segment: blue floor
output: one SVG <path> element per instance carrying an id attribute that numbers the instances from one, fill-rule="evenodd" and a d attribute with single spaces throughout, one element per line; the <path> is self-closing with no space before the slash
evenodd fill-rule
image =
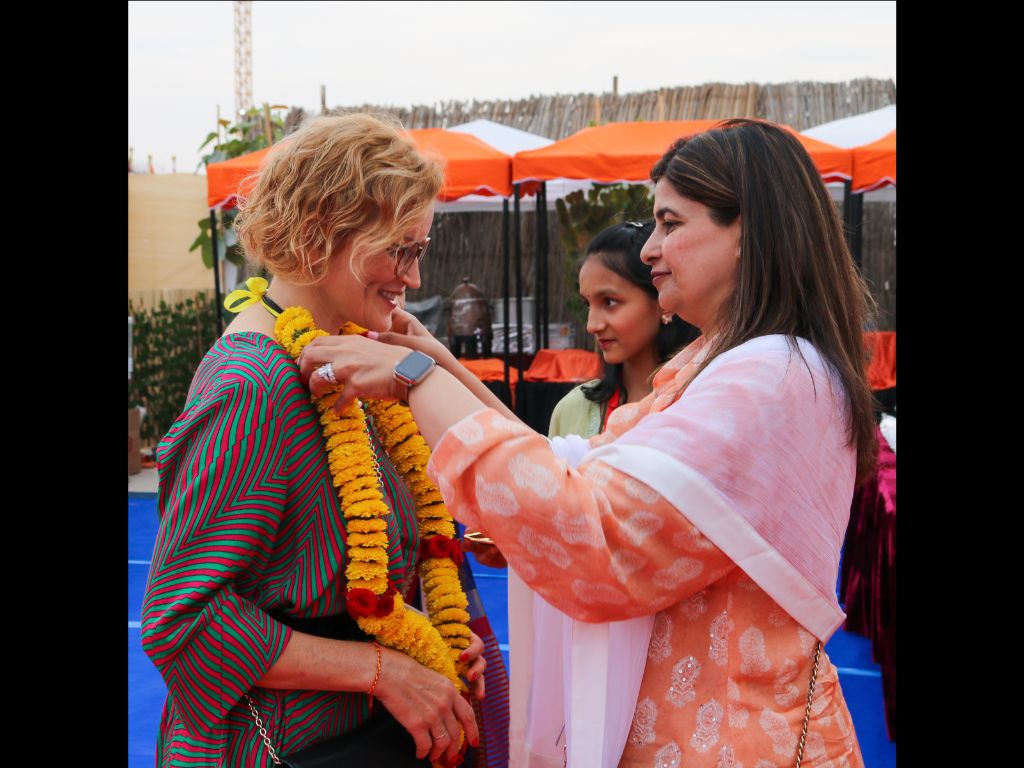
<path id="1" fill-rule="evenodd" d="M 155 763 L 155 739 L 166 690 L 161 678 L 141 649 L 138 624 L 150 557 L 157 530 L 156 494 L 128 494 L 128 650 L 129 684 L 128 734 L 129 768 L 152 768 Z M 825 647 L 828 655 L 839 670 L 841 686 L 850 709 L 867 768 L 890 768 L 896 765 L 895 743 L 889 741 L 886 732 L 879 666 L 872 662 L 869 639 L 838 630 Z M 505 572 L 481 566 L 469 555 L 479 592 L 508 667 L 508 623 Z"/>

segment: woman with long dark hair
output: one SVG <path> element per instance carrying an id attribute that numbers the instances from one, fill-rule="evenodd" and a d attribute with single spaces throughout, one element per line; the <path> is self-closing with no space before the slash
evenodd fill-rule
<path id="1" fill-rule="evenodd" d="M 845 619 L 834 591 L 853 487 L 872 470 L 877 448 L 862 332 L 871 298 L 850 257 L 835 208 L 810 157 L 788 130 L 763 121 L 736 118 L 673 144 L 653 169 L 656 229 L 642 250 L 663 307 L 701 329 L 702 335 L 656 373 L 651 396 L 614 411 L 604 433 L 591 440 L 550 441 L 485 407 L 445 371 L 436 369 L 410 388 L 391 372 L 406 350 L 364 339 L 327 340 L 310 348 L 300 366 L 307 375 L 329 359 L 342 371 L 343 394 L 408 399 L 426 439 L 435 447 L 429 470 L 457 518 L 491 536 L 518 575 L 550 604 L 579 621 L 631 625 L 623 637 L 584 647 L 573 640 L 564 732 L 531 755 L 531 765 L 558 765 L 564 742 L 569 766 L 789 766 L 805 762 L 860 767 L 863 763 L 837 673 L 821 647 Z M 605 703 L 603 722 L 575 720 L 575 711 L 594 699 Z M 609 685 L 610 675 L 625 668 L 627 681 Z"/>

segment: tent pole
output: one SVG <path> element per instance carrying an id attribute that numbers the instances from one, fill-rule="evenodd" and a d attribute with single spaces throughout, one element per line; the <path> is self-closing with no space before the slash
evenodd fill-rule
<path id="1" fill-rule="evenodd" d="M 513 231 L 514 254 L 516 282 L 517 340 L 517 369 L 519 377 L 518 381 L 522 383 L 523 377 L 522 300 L 522 275 L 521 220 L 520 207 L 521 189 L 519 184 L 514 184 Z M 517 401 L 517 410 L 520 410 L 521 403 Z"/>
<path id="2" fill-rule="evenodd" d="M 546 181 L 542 181 L 539 191 L 542 199 L 540 224 L 543 244 L 542 251 L 543 279 L 542 299 L 543 307 L 542 328 L 544 348 L 550 348 L 549 329 L 550 322 L 549 301 L 549 236 L 547 220 L 547 210 Z"/>
<path id="3" fill-rule="evenodd" d="M 542 316 L 543 308 L 543 301 L 542 238 L 542 199 L 539 187 L 535 194 L 535 216 L 534 220 L 535 232 L 535 250 L 534 254 L 535 284 L 535 298 L 533 318 L 535 342 L 535 347 L 538 352 L 543 346 Z"/>
<path id="4" fill-rule="evenodd" d="M 510 344 L 510 242 L 509 219 L 509 203 L 506 197 L 502 202 L 503 286 L 503 316 L 504 330 L 503 334 L 504 356 L 504 381 L 511 395 L 509 368 Z"/>
<path id="5" fill-rule="evenodd" d="M 859 272 L 863 272 L 862 258 L 863 230 L 863 207 L 864 197 L 863 193 L 851 194 L 852 201 L 851 210 L 852 228 L 851 234 L 852 242 L 852 249 L 853 258 Z"/>
<path id="6" fill-rule="evenodd" d="M 217 220 L 216 209 L 211 209 L 210 214 L 210 232 L 212 251 L 215 288 L 215 312 L 217 323 L 218 336 L 223 335 L 222 294 L 220 280 L 218 252 L 217 229 Z"/>
<path id="7" fill-rule="evenodd" d="M 844 234 L 852 257 L 853 254 L 852 221 L 852 196 L 851 192 L 852 182 L 847 179 L 844 183 L 842 213 L 843 211 L 843 224 Z"/>

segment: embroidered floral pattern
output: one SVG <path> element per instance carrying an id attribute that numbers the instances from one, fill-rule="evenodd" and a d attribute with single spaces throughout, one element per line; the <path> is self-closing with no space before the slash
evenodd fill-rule
<path id="1" fill-rule="evenodd" d="M 647 697 L 639 702 L 635 711 L 630 739 L 633 744 L 640 747 L 653 743 L 655 739 L 655 725 L 658 714 L 657 706 L 651 698 Z"/>
<path id="2" fill-rule="evenodd" d="M 757 627 L 751 626 L 740 635 L 738 646 L 741 660 L 740 671 L 743 675 L 756 676 L 764 673 L 771 669 L 772 664 L 766 653 L 764 635 Z"/>
<path id="3" fill-rule="evenodd" d="M 706 753 L 720 740 L 720 727 L 724 714 L 724 709 L 720 703 L 713 699 L 701 705 L 697 712 L 696 723 L 696 729 L 689 743 L 699 752 Z"/>
<path id="4" fill-rule="evenodd" d="M 741 764 L 736 761 L 733 749 L 730 744 L 725 744 L 720 748 L 717 758 L 715 768 L 744 768 Z"/>
<path id="5" fill-rule="evenodd" d="M 656 754 L 654 764 L 655 768 L 680 768 L 682 753 L 680 747 L 674 742 L 670 742 L 659 749 Z"/>
<path id="6" fill-rule="evenodd" d="M 651 639 L 648 651 L 648 659 L 655 664 L 662 662 L 670 656 L 672 649 L 672 619 L 666 614 L 662 612 L 657 614 L 654 621 Z"/>
<path id="7" fill-rule="evenodd" d="M 764 708 L 759 718 L 759 725 L 771 740 L 774 753 L 789 759 L 795 756 L 797 741 L 797 735 L 792 732 L 785 717 L 780 714 Z"/>
<path id="8" fill-rule="evenodd" d="M 775 690 L 774 694 L 775 702 L 781 707 L 791 707 L 801 698 L 801 690 L 794 682 L 799 670 L 794 659 L 785 659 L 779 670 L 775 680 Z"/>
<path id="9" fill-rule="evenodd" d="M 710 644 L 708 654 L 712 661 L 721 666 L 725 666 L 728 661 L 728 638 L 735 625 L 733 621 L 729 618 L 728 613 L 724 611 L 712 621 L 710 629 Z"/>
<path id="10" fill-rule="evenodd" d="M 666 695 L 667 700 L 676 707 L 680 708 L 695 698 L 694 683 L 701 671 L 701 664 L 691 655 L 677 662 L 673 668 L 671 684 Z"/>
<path id="11" fill-rule="evenodd" d="M 694 620 L 705 614 L 707 611 L 706 590 L 701 590 L 682 603 L 681 609 L 688 620 Z"/>
<path id="12" fill-rule="evenodd" d="M 741 698 L 741 693 L 739 687 L 732 678 L 728 678 L 727 683 L 727 704 L 729 727 L 735 729 L 743 729 L 747 727 L 749 718 L 749 711 L 740 704 Z"/>

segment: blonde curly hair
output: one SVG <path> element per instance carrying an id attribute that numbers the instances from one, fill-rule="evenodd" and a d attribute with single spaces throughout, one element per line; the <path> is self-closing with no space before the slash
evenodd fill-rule
<path id="1" fill-rule="evenodd" d="M 443 159 L 422 154 L 397 120 L 386 115 L 354 114 L 313 118 L 271 150 L 262 169 L 241 187 L 252 191 L 240 198 L 235 230 L 248 258 L 273 274 L 300 284 L 316 284 L 326 276 L 332 255 L 347 244 L 351 246 L 350 267 L 355 277 L 363 283 L 367 259 L 401 243 L 403 235 L 420 222 L 444 182 Z"/>

